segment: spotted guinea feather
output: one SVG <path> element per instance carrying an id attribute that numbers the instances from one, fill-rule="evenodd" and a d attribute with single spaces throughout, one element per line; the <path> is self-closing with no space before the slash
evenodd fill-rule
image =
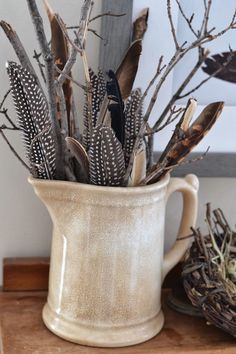
<path id="1" fill-rule="evenodd" d="M 105 81 L 104 76 L 101 70 L 100 69 L 96 75 L 90 67 L 89 72 L 92 88 L 92 126 L 95 127 L 97 123 L 97 120 L 98 114 L 106 92 L 106 85 Z M 87 93 L 85 93 L 85 101 L 83 113 L 84 117 L 84 124 L 83 141 L 83 145 L 86 150 L 90 149 L 89 148 L 90 142 L 90 134 L 89 129 L 88 114 Z"/>
<path id="2" fill-rule="evenodd" d="M 126 167 L 127 167 L 129 163 L 130 157 L 132 153 L 137 135 L 143 122 L 142 105 L 140 105 L 142 94 L 141 96 L 141 91 L 140 89 L 136 89 L 131 92 L 131 94 L 126 103 L 125 112 L 125 138 L 124 149 L 125 163 Z"/>
<path id="3" fill-rule="evenodd" d="M 112 128 L 105 126 L 99 125 L 93 129 L 93 133 L 91 139 L 91 143 L 89 151 L 90 171 L 90 182 L 95 185 L 112 186 L 117 186 L 121 185 L 125 172 L 125 168 L 124 157 L 121 144 L 116 137 L 114 132 Z"/>
<path id="4" fill-rule="evenodd" d="M 14 62 L 8 62 L 6 66 L 10 81 L 12 95 L 18 118 L 19 125 L 22 131 L 27 158 L 29 159 L 32 175 L 37 178 L 48 179 L 53 179 L 55 174 L 55 156 L 56 158 L 55 148 L 47 103 L 43 93 L 37 84 L 35 78 L 25 69 Z"/>

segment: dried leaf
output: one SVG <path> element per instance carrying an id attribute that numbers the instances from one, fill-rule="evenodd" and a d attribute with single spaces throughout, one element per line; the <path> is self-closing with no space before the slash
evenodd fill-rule
<path id="1" fill-rule="evenodd" d="M 116 76 L 119 84 L 122 98 L 124 100 L 128 98 L 132 89 L 138 68 L 139 61 L 142 49 L 142 41 L 140 40 L 136 40 L 138 41 L 133 42 L 129 48 L 124 58 L 116 72 Z"/>
<path id="2" fill-rule="evenodd" d="M 143 9 L 138 17 L 135 21 L 133 25 L 133 28 L 132 41 L 143 39 L 145 33 L 147 29 L 148 18 L 149 14 L 149 10 L 150 9 L 147 8 Z"/>

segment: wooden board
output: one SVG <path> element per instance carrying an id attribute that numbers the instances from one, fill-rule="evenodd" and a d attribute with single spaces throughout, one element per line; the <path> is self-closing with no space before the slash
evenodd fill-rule
<path id="1" fill-rule="evenodd" d="M 49 267 L 50 263 L 50 257 L 29 257 L 27 258 L 18 257 L 14 258 L 3 258 L 3 291 L 33 291 L 48 290 Z M 181 273 L 181 266 L 180 264 L 172 270 L 167 276 L 163 285 L 164 288 L 171 288 Z"/>
<path id="2" fill-rule="evenodd" d="M 74 354 L 72 353 L 81 354 L 192 354 L 196 353 L 209 354 L 236 354 L 236 340 L 228 335 L 212 326 L 208 326 L 203 319 L 195 318 L 179 314 L 168 308 L 164 304 L 164 311 L 166 320 L 164 328 L 160 334 L 148 342 L 138 345 L 130 347 L 113 349 L 103 348 L 93 348 L 81 346 L 62 340 L 47 330 L 42 321 L 41 316 L 42 307 L 46 300 L 46 292 L 29 292 L 25 293 L 7 292 L 0 292 L 0 325 L 2 345 L 2 354 Z M 166 290 L 163 297 L 166 298 L 167 292 Z"/>
<path id="3" fill-rule="evenodd" d="M 47 290 L 48 286 L 49 262 L 49 258 L 43 257 L 33 257 L 29 258 L 5 258 L 3 261 L 3 291 L 16 291 L 39 290 Z"/>
<path id="4" fill-rule="evenodd" d="M 125 14 L 124 16 L 120 17 L 105 16 L 102 18 L 101 29 L 101 35 L 103 39 L 101 42 L 100 48 L 99 67 L 104 71 L 108 71 L 109 69 L 116 70 L 122 59 L 131 42 L 132 30 L 132 18 L 133 0 L 118 0 L 120 1 L 103 0 L 102 5 L 102 13 Z"/>

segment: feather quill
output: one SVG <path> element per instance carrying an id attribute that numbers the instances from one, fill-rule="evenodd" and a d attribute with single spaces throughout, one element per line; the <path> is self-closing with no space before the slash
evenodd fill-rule
<path id="1" fill-rule="evenodd" d="M 23 133 L 23 138 L 26 150 L 27 159 L 29 159 L 32 175 L 37 178 L 48 179 L 53 179 L 55 174 L 55 164 L 56 156 L 55 145 L 52 133 L 52 129 L 49 114 L 48 106 L 45 97 L 37 83 L 35 78 L 25 69 L 14 62 L 8 62 L 6 65 L 8 74 L 10 81 L 12 95 L 18 118 L 19 125 Z"/>

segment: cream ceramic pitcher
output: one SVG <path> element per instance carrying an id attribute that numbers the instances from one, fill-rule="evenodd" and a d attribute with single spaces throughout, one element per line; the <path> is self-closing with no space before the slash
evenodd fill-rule
<path id="1" fill-rule="evenodd" d="M 164 179 L 154 184 L 140 187 L 104 187 L 64 181 L 48 181 L 29 178 L 35 192 L 47 207 L 53 222 L 53 231 L 48 298 L 43 310 L 43 320 L 47 327 L 57 335 L 70 341 L 86 345 L 108 347 L 116 347 L 132 345 L 148 340 L 157 334 L 163 326 L 164 318 L 161 308 L 161 286 L 165 276 L 183 256 L 189 244 L 189 239 L 179 240 L 168 253 L 164 255 L 164 228 L 166 203 L 171 192 L 180 191 L 183 195 L 184 204 L 182 219 L 178 235 L 185 236 L 190 233 L 190 227 L 194 226 L 197 213 L 197 201 L 198 181 L 195 175 L 187 175 L 185 179 L 177 178 L 170 179 L 168 174 Z"/>

